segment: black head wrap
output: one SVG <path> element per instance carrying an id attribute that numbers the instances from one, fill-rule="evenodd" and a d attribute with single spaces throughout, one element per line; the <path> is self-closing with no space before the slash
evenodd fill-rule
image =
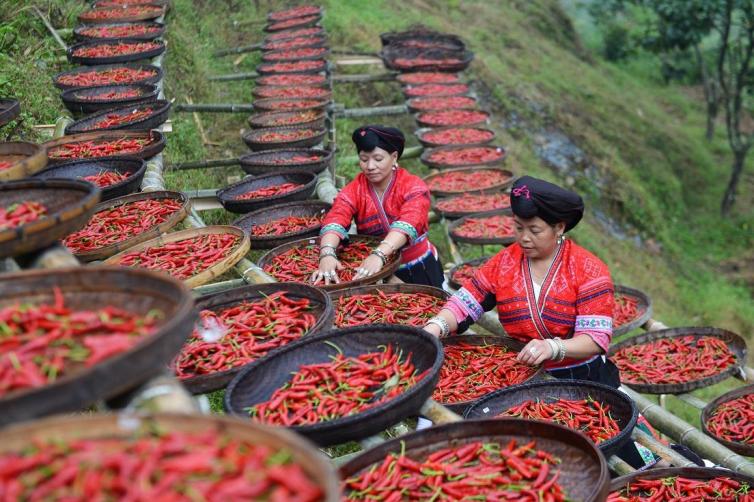
<path id="1" fill-rule="evenodd" d="M 357 128 L 352 135 L 352 139 L 357 148 L 357 152 L 370 152 L 377 147 L 384 149 L 390 153 L 394 152 L 398 152 L 398 159 L 402 155 L 405 143 L 405 138 L 403 134 L 400 130 L 395 128 L 376 125 L 368 125 Z"/>
<path id="2" fill-rule="evenodd" d="M 522 218 L 531 218 L 537 216 L 549 224 L 555 224 L 559 222 L 565 222 L 565 231 L 569 231 L 576 226 L 583 216 L 584 206 L 582 198 L 576 193 L 543 180 L 524 175 L 513 184 L 511 192 L 511 208 L 514 214 Z"/>

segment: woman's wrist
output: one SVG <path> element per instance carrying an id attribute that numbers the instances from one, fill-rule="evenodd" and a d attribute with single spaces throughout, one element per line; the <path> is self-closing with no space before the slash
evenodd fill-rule
<path id="1" fill-rule="evenodd" d="M 388 256 L 377 247 L 372 250 L 370 254 L 371 254 L 378 257 L 382 262 L 383 267 L 387 264 L 388 260 Z"/>

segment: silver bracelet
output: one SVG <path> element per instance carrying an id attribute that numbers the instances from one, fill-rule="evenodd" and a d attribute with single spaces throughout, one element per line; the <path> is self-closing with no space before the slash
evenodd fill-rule
<path id="1" fill-rule="evenodd" d="M 549 339 L 544 339 L 547 343 L 551 350 L 551 355 L 550 360 L 557 360 L 560 354 L 560 347 L 557 343 L 557 342 L 552 339 L 547 338 Z"/>
<path id="2" fill-rule="evenodd" d="M 439 327 L 441 332 L 440 335 L 442 337 L 446 336 L 450 333 L 450 329 L 448 323 L 443 318 L 439 316 L 435 316 L 428 320 L 426 324 L 434 324 Z"/>
<path id="3" fill-rule="evenodd" d="M 378 245 L 382 245 L 383 244 L 387 245 L 390 249 L 390 252 L 391 254 L 395 252 L 396 250 L 396 249 L 391 243 L 386 240 L 382 240 Z"/>
<path id="4" fill-rule="evenodd" d="M 376 248 L 375 248 L 369 253 L 377 256 L 381 259 L 383 266 L 387 263 L 388 259 L 387 255 L 380 250 Z"/>
<path id="5" fill-rule="evenodd" d="M 559 347 L 558 362 L 564 360 L 566 356 L 566 349 L 564 343 L 564 342 L 561 338 L 557 337 L 553 340 L 558 344 Z"/>
<path id="6" fill-rule="evenodd" d="M 319 258 L 320 262 L 323 258 L 328 257 L 333 257 L 337 259 L 337 255 L 334 251 L 331 251 L 327 252 L 320 252 Z"/>

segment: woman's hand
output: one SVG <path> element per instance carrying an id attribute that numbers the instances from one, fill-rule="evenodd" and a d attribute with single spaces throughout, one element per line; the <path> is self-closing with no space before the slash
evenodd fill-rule
<path id="1" fill-rule="evenodd" d="M 354 280 L 374 275 L 382 269 L 383 265 L 382 259 L 378 256 L 374 254 L 370 254 L 361 264 L 357 269 L 356 267 L 356 273 L 354 277 Z"/>
<path id="2" fill-rule="evenodd" d="M 338 259 L 333 256 L 324 256 L 319 262 L 319 269 L 312 274 L 311 281 L 314 285 L 324 281 L 324 285 L 335 284 L 339 283 L 339 278 L 336 271 L 343 270 L 343 266 Z"/>
<path id="3" fill-rule="evenodd" d="M 517 357 L 518 361 L 534 366 L 541 365 L 544 361 L 552 359 L 553 354 L 552 348 L 549 343 L 544 340 L 531 340 L 519 353 Z"/>

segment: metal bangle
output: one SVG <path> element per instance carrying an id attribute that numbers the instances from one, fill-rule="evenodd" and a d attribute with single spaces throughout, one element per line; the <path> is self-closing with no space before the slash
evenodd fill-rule
<path id="1" fill-rule="evenodd" d="M 553 340 L 558 344 L 559 347 L 558 362 L 564 360 L 566 356 L 566 349 L 564 343 L 564 342 L 561 338 L 557 337 Z"/>
<path id="2" fill-rule="evenodd" d="M 378 245 L 382 245 L 383 244 L 387 245 L 390 249 L 390 252 L 391 254 L 395 252 L 396 250 L 396 249 L 391 243 L 386 240 L 382 240 Z"/>
<path id="3" fill-rule="evenodd" d="M 441 317 L 435 316 L 428 320 L 426 324 L 434 324 L 439 327 L 441 331 L 440 336 L 446 336 L 450 333 L 450 329 L 447 321 Z"/>
<path id="4" fill-rule="evenodd" d="M 377 256 L 381 259 L 383 266 L 387 263 L 388 259 L 387 255 L 380 250 L 376 248 L 375 248 L 369 253 Z"/>
<path id="5" fill-rule="evenodd" d="M 319 256 L 319 261 L 326 257 L 333 257 L 337 259 L 337 255 L 336 253 L 331 251 L 332 252 L 321 252 Z"/>
<path id="6" fill-rule="evenodd" d="M 326 248 L 332 249 L 334 252 L 337 248 L 336 246 L 328 245 L 320 245 L 320 251 Z"/>
<path id="7" fill-rule="evenodd" d="M 547 339 L 544 341 L 546 341 L 551 350 L 552 354 L 550 358 L 550 360 L 557 360 L 560 355 L 560 350 L 561 352 L 560 346 L 555 340 L 551 339 Z"/>

